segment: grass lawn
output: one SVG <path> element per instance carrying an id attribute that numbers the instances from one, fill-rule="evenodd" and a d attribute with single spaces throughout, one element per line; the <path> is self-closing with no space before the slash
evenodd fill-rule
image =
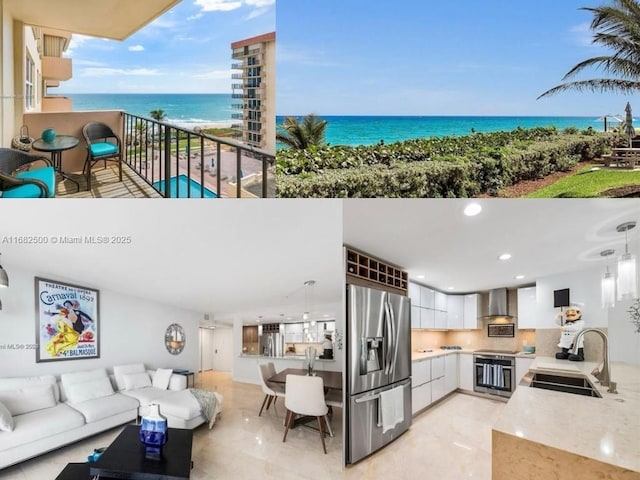
<path id="1" fill-rule="evenodd" d="M 526 195 L 527 198 L 560 198 L 564 197 L 573 198 L 600 197 L 600 193 L 613 188 L 631 185 L 640 185 L 640 171 L 604 169 L 592 170 L 593 166 L 588 166 L 574 174 L 564 178 L 548 186 Z"/>

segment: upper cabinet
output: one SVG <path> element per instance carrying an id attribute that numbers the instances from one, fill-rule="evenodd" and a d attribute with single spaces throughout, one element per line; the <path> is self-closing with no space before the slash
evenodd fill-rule
<path id="1" fill-rule="evenodd" d="M 476 329 L 480 328 L 478 324 L 478 308 L 479 294 L 468 294 L 464 296 L 463 304 L 464 302 L 463 329 Z"/>
<path id="2" fill-rule="evenodd" d="M 409 283 L 408 291 L 408 295 L 411 301 L 412 307 L 421 307 L 421 286 L 417 284 L 413 283 Z"/>
<path id="3" fill-rule="evenodd" d="M 447 294 L 440 292 L 436 291 L 435 294 L 435 310 L 443 311 L 447 312 Z"/>
<path id="4" fill-rule="evenodd" d="M 537 290 L 535 286 L 520 288 L 517 291 L 517 320 L 519 329 L 532 329 L 539 328 L 541 319 L 540 317 L 536 294 Z"/>
<path id="5" fill-rule="evenodd" d="M 411 313 L 411 328 L 416 329 L 437 329 L 441 330 L 452 329 L 478 329 L 478 294 L 456 295 L 449 295 L 410 281 L 408 291 L 412 306 Z"/>
<path id="6" fill-rule="evenodd" d="M 433 289 L 426 287 L 422 286 L 420 287 L 421 297 L 421 306 L 424 308 L 435 309 L 435 293 L 436 293 Z"/>
<path id="7" fill-rule="evenodd" d="M 463 321 L 464 313 L 464 296 L 460 295 L 447 295 L 447 328 L 452 329 L 460 329 L 464 328 L 464 319 Z"/>

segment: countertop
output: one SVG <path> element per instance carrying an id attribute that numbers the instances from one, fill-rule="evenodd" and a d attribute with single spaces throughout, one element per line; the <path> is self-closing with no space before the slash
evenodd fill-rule
<path id="1" fill-rule="evenodd" d="M 478 348 L 473 349 L 451 350 L 446 350 L 438 348 L 434 348 L 432 352 L 412 352 L 412 361 L 419 361 L 431 358 L 447 355 L 459 353 L 466 354 L 474 354 Z M 519 352 L 514 354 L 508 353 L 495 353 L 501 355 L 514 357 L 533 358 L 537 357 L 535 353 L 529 354 L 523 352 Z"/>
<path id="2" fill-rule="evenodd" d="M 243 354 L 245 353 L 239 355 L 239 357 L 244 358 L 266 359 L 279 360 L 286 360 L 305 361 L 305 355 L 297 355 L 275 356 L 269 356 L 258 354 Z M 315 362 L 336 362 L 335 358 L 331 359 L 325 359 L 316 357 Z"/>
<path id="3" fill-rule="evenodd" d="M 590 397 L 535 388 L 518 387 L 506 405 L 493 430 L 619 467 L 640 473 L 640 374 L 640 367 L 618 362 L 610 364 L 612 381 L 617 382 L 618 394 L 608 393 L 590 373 L 598 364 L 594 362 L 571 362 L 550 357 L 537 357 L 530 367 L 530 371 L 550 373 L 573 376 L 585 375 L 601 394 L 602 398 Z M 574 365 L 581 371 L 572 373 L 549 368 L 550 364 L 561 366 Z M 539 364 L 548 367 L 542 369 Z"/>

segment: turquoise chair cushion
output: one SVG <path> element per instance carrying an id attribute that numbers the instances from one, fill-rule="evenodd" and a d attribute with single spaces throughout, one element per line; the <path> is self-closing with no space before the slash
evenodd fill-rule
<path id="1" fill-rule="evenodd" d="M 101 142 L 99 143 L 92 143 L 90 146 L 91 153 L 93 157 L 97 157 L 114 154 L 118 152 L 118 148 L 115 144 L 107 142 Z"/>
<path id="2" fill-rule="evenodd" d="M 54 198 L 55 192 L 55 171 L 53 167 L 45 167 L 37 169 L 21 172 L 15 175 L 16 178 L 27 179 L 36 179 L 45 183 L 49 190 L 49 196 Z M 35 184 L 27 184 L 12 188 L 3 192 L 2 198 L 40 198 L 42 190 Z"/>

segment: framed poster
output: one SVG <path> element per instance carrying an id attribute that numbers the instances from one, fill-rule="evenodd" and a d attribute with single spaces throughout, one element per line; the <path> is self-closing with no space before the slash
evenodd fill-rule
<path id="1" fill-rule="evenodd" d="M 515 329 L 515 323 L 508 323 L 506 324 L 488 324 L 488 337 L 514 337 Z"/>
<path id="2" fill-rule="evenodd" d="M 99 290 L 36 277 L 35 283 L 36 331 L 36 362 L 95 358 L 99 358 L 100 348 Z"/>

